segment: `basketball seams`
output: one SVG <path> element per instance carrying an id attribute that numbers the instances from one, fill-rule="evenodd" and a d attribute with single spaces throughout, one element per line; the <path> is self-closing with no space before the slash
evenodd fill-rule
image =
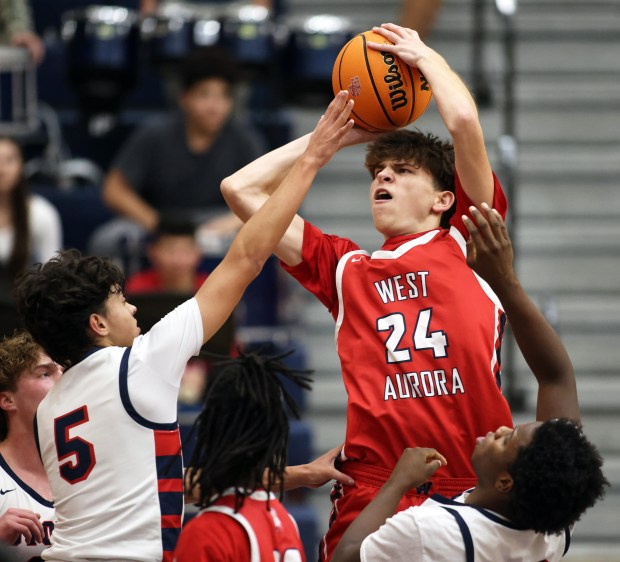
<path id="1" fill-rule="evenodd" d="M 373 31 L 366 31 L 358 34 L 344 45 L 334 63 L 332 73 L 332 82 L 334 93 L 346 89 L 355 103 L 351 115 L 357 125 L 369 130 L 388 131 L 407 126 L 416 120 L 424 113 L 433 95 L 429 87 L 421 88 L 426 83 L 418 69 L 405 64 L 398 56 L 386 51 L 372 49 L 375 54 L 369 53 L 367 41 L 387 42 Z"/>
<path id="2" fill-rule="evenodd" d="M 363 33 L 359 35 L 362 39 L 362 45 L 364 58 L 368 75 L 375 94 L 377 100 L 382 110 L 385 117 L 393 126 L 398 127 L 398 126 L 391 118 L 384 105 L 383 100 L 381 96 L 375 83 L 374 75 L 373 74 L 368 57 L 368 53 L 366 36 Z"/>
<path id="3" fill-rule="evenodd" d="M 348 85 L 343 87 L 342 78 L 342 68 L 343 60 L 347 51 L 353 44 L 353 40 L 350 40 L 345 46 L 339 54 L 337 61 L 338 69 L 337 73 L 339 88 L 340 90 L 347 89 L 348 91 Z M 353 109 L 352 113 L 355 118 L 361 123 L 365 124 L 369 127 L 374 127 L 363 119 Z"/>
<path id="4" fill-rule="evenodd" d="M 411 98 L 412 98 L 410 103 L 411 109 L 408 117 L 405 126 L 413 122 L 416 105 L 416 85 L 413 76 L 412 69 L 409 65 L 404 65 L 407 69 L 410 81 L 411 88 L 410 86 Z"/>

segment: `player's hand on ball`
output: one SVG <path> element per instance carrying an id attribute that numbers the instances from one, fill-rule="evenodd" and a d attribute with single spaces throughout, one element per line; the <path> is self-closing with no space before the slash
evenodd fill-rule
<path id="1" fill-rule="evenodd" d="M 402 27 L 392 23 L 386 23 L 378 27 L 374 27 L 373 31 L 379 34 L 389 41 L 392 44 L 384 44 L 368 42 L 368 47 L 376 50 L 380 50 L 390 52 L 396 55 L 407 65 L 417 68 L 421 58 L 435 52 L 421 40 L 417 31 Z"/>

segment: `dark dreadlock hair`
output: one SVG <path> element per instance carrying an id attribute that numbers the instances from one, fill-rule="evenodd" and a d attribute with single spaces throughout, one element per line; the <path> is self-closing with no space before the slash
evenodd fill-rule
<path id="1" fill-rule="evenodd" d="M 520 449 L 515 460 L 509 469 L 514 483 L 510 495 L 511 520 L 518 525 L 542 533 L 557 534 L 580 519 L 581 515 L 599 499 L 603 497 L 605 488 L 609 484 L 602 471 L 602 459 L 596 448 L 584 435 L 580 426 L 568 419 L 553 419 L 545 422 L 536 430 L 530 443 Z"/>
<path id="2" fill-rule="evenodd" d="M 202 508 L 207 507 L 219 499 L 227 488 L 234 487 L 236 496 L 235 509 L 240 509 L 246 497 L 260 487 L 270 493 L 277 485 L 281 498 L 283 491 L 283 478 L 286 462 L 289 428 L 287 416 L 287 406 L 293 416 L 298 417 L 297 405 L 284 387 L 281 376 L 306 389 L 310 389 L 309 371 L 294 371 L 282 362 L 291 352 L 275 356 L 265 356 L 254 353 L 242 353 L 236 358 L 230 358 L 216 364 L 214 370 L 208 377 L 203 408 L 195 423 L 196 445 L 190 463 L 192 470 L 189 485 L 191 492 L 198 487 L 198 505 Z"/>

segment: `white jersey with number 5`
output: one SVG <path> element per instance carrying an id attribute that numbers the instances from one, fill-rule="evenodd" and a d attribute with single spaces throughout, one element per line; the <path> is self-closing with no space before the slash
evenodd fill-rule
<path id="1" fill-rule="evenodd" d="M 182 463 L 177 418 L 177 400 L 180 381 L 188 359 L 199 352 L 202 342 L 202 322 L 197 302 L 192 298 L 167 315 L 146 334 L 135 339 L 131 348 L 109 347 L 96 349 L 79 363 L 66 371 L 39 406 L 36 418 L 39 446 L 54 496 L 57 520 L 51 546 L 44 554 L 44 560 L 82 561 L 87 560 L 170 561 L 179 534 L 183 512 Z"/>

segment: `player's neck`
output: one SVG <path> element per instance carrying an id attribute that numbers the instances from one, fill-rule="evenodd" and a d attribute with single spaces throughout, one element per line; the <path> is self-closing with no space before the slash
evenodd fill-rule
<path id="1" fill-rule="evenodd" d="M 479 484 L 465 499 L 465 504 L 474 506 L 488 510 L 510 519 L 510 511 L 508 507 L 507 498 L 506 494 L 503 494 L 494 489 L 486 489 Z"/>
<path id="2" fill-rule="evenodd" d="M 18 426 L 18 424 L 13 424 L 10 429 L 6 439 L 0 443 L 0 452 L 7 462 L 17 475 L 21 477 L 26 472 L 32 475 L 46 475 L 37 448 L 31 423 L 28 428 Z"/>

